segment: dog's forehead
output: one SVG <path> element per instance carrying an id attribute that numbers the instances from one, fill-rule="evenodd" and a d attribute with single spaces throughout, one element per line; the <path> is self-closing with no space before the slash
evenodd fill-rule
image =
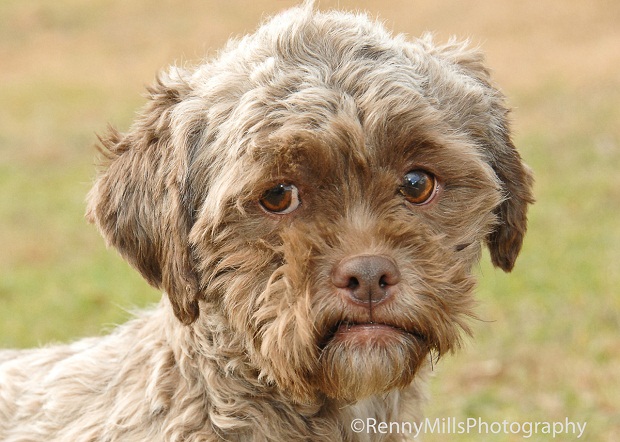
<path id="1" fill-rule="evenodd" d="M 227 129 L 218 132 L 229 134 L 242 133 L 251 135 L 281 127 L 297 125 L 300 129 L 319 128 L 336 116 L 349 116 L 359 120 L 367 128 L 398 120 L 404 109 L 410 111 L 420 107 L 430 108 L 424 93 L 424 85 L 428 83 L 424 48 L 419 44 L 409 43 L 401 36 L 394 37 L 379 24 L 370 20 L 365 16 L 332 12 L 322 13 L 308 9 L 299 8 L 279 15 L 264 25 L 255 33 L 229 45 L 215 61 L 198 68 L 192 78 L 193 86 L 209 103 L 211 120 L 224 123 Z"/>
<path id="2" fill-rule="evenodd" d="M 255 34 L 241 41 L 223 60 L 224 68 L 229 68 L 227 86 L 234 96 L 225 120 L 226 128 L 219 133 L 243 135 L 243 139 L 227 140 L 227 144 L 255 157 L 290 157 L 291 149 L 304 154 L 311 148 L 311 156 L 341 154 L 372 155 L 388 144 L 379 139 L 388 136 L 393 140 L 406 134 L 410 138 L 423 139 L 425 127 L 441 124 L 440 119 L 425 93 L 428 78 L 421 48 L 405 42 L 402 37 L 393 37 L 379 24 L 370 21 L 366 17 L 333 13 L 327 14 L 305 12 L 307 16 L 298 17 L 285 14 L 264 26 Z M 410 145 L 416 140 L 405 140 Z"/>
<path id="3" fill-rule="evenodd" d="M 451 173 L 482 177 L 486 182 L 494 180 L 482 162 L 480 149 L 463 126 L 459 110 L 467 109 L 466 101 L 479 100 L 482 88 L 476 81 L 466 78 L 455 66 L 443 63 L 424 40 L 409 41 L 402 36 L 393 36 L 380 25 L 364 16 L 335 12 L 323 13 L 306 8 L 298 8 L 280 15 L 265 24 L 254 34 L 229 44 L 216 60 L 197 69 L 191 79 L 192 87 L 208 110 L 208 122 L 199 164 L 213 176 L 230 195 L 240 193 L 241 189 L 269 179 L 288 178 L 298 172 L 345 178 L 352 167 L 365 174 L 381 169 L 406 173 L 408 166 L 445 166 Z M 461 87 L 451 87 L 456 75 Z M 453 167 L 455 158 L 459 158 L 460 169 Z M 445 89 L 440 102 L 436 92 Z"/>

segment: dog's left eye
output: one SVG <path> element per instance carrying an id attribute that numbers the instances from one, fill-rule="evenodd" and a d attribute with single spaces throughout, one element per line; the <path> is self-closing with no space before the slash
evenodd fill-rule
<path id="1" fill-rule="evenodd" d="M 263 208 L 269 212 L 280 214 L 286 214 L 292 212 L 300 205 L 300 201 L 297 187 L 291 184 L 285 184 L 281 183 L 266 191 L 260 199 L 260 203 Z"/>
<path id="2" fill-rule="evenodd" d="M 403 183 L 400 188 L 400 193 L 411 203 L 417 205 L 421 205 L 429 202 L 435 195 L 437 187 L 437 183 L 435 177 L 431 174 L 423 170 L 414 170 L 409 172 L 404 176 Z"/>

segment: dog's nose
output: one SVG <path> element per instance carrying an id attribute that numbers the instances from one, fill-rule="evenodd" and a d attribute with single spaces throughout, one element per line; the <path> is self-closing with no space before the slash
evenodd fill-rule
<path id="1" fill-rule="evenodd" d="M 331 275 L 331 281 L 336 287 L 345 291 L 355 302 L 372 303 L 377 303 L 382 301 L 388 297 L 393 288 L 400 280 L 400 273 L 394 261 L 384 256 L 376 255 L 360 255 L 346 258 L 338 263 L 334 268 Z"/>

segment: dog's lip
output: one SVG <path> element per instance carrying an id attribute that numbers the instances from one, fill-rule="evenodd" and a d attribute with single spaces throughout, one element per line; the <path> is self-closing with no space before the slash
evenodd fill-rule
<path id="1" fill-rule="evenodd" d="M 369 322 L 367 323 L 342 323 L 337 327 L 336 334 L 347 333 L 355 332 L 363 330 L 378 330 L 376 331 L 385 330 L 393 330 L 405 332 L 406 331 L 391 325 L 380 323 Z"/>
<path id="2" fill-rule="evenodd" d="M 404 328 L 391 324 L 378 322 L 360 322 L 340 321 L 333 326 L 323 340 L 323 344 L 322 347 L 337 336 L 344 338 L 348 335 L 360 333 L 374 334 L 387 333 L 396 333 L 407 334 L 420 341 L 426 341 L 426 337 L 422 334 L 414 331 L 404 329 Z"/>

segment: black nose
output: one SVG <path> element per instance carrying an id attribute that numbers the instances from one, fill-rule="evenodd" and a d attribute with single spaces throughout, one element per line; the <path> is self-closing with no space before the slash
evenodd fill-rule
<path id="1" fill-rule="evenodd" d="M 358 255 L 352 257 L 346 258 L 338 263 L 334 268 L 331 275 L 331 281 L 337 288 L 346 292 L 353 301 L 365 303 L 377 303 L 382 301 L 388 297 L 393 288 L 400 280 L 400 273 L 394 261 L 384 256 L 376 255 Z"/>

